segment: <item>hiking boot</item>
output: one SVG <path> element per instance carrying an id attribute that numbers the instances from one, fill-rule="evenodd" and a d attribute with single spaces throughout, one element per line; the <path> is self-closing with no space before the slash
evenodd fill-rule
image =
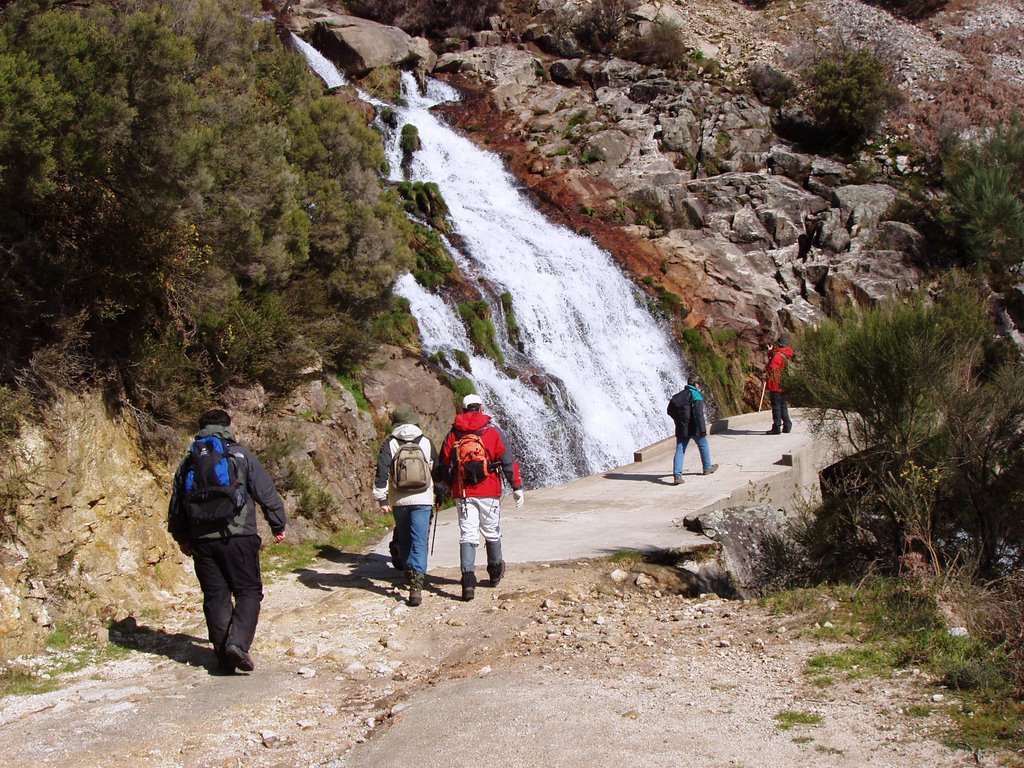
<path id="1" fill-rule="evenodd" d="M 713 473 L 719 469 L 719 464 L 712 464 L 711 466 L 703 471 L 703 475 L 709 475 Z"/>
<path id="2" fill-rule="evenodd" d="M 408 605 L 415 607 L 422 603 L 422 591 L 425 579 L 425 574 L 406 570 L 406 579 L 410 589 L 408 603 Z"/>
<path id="3" fill-rule="evenodd" d="M 790 433 L 792 428 L 790 427 L 783 427 L 782 432 L 785 433 Z"/>
<path id="4" fill-rule="evenodd" d="M 673 484 L 676 485 L 680 485 L 684 483 L 684 479 L 683 479 L 682 475 L 675 475 L 673 479 Z"/>
<path id="5" fill-rule="evenodd" d="M 391 557 L 391 562 L 394 569 L 403 571 L 404 565 L 401 560 L 400 551 L 396 541 L 392 540 L 389 544 L 389 550 Z"/>
<path id="6" fill-rule="evenodd" d="M 247 672 L 253 671 L 255 667 L 254 663 L 249 653 L 242 649 L 238 645 L 228 644 L 225 648 L 224 654 L 226 661 L 234 665 L 237 669 Z"/>
<path id="7" fill-rule="evenodd" d="M 766 435 L 776 435 L 781 434 L 781 430 L 779 428 L 773 427 L 773 428 L 765 432 Z"/>
<path id="8" fill-rule="evenodd" d="M 217 665 L 217 669 L 220 673 L 230 675 L 235 673 L 236 669 L 236 665 L 229 660 L 228 659 L 223 651 L 216 651 Z"/>
<path id="9" fill-rule="evenodd" d="M 467 602 L 473 600 L 475 596 L 475 589 L 477 582 L 475 572 L 467 572 L 462 574 L 461 584 L 462 590 L 462 600 Z"/>
<path id="10" fill-rule="evenodd" d="M 490 586 L 495 587 L 500 582 L 504 575 L 506 567 L 503 560 L 493 564 L 488 563 L 487 569 L 490 579 Z"/>

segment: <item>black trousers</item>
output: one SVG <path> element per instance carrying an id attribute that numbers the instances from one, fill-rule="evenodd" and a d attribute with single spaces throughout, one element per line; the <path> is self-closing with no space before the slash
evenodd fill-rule
<path id="1" fill-rule="evenodd" d="M 787 432 L 791 430 L 792 424 L 790 419 L 786 397 L 784 392 L 769 392 L 772 411 L 773 423 L 772 428 L 775 430 L 783 429 Z"/>
<path id="2" fill-rule="evenodd" d="M 210 639 L 218 656 L 222 656 L 226 645 L 236 645 L 248 653 L 254 638 L 263 596 L 259 557 L 260 541 L 259 536 L 240 536 L 214 540 L 196 540 L 191 543 L 192 555 L 196 574 L 204 595 L 203 607 Z"/>

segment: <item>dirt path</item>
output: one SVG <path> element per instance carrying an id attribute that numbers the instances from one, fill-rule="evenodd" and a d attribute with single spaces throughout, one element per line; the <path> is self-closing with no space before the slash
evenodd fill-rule
<path id="1" fill-rule="evenodd" d="M 122 624 L 114 638 L 132 650 L 127 658 L 78 672 L 58 692 L 0 699 L 0 731 L 6 767 L 162 766 L 385 766 L 414 756 L 418 766 L 450 766 L 453 754 L 474 754 L 490 766 L 569 766 L 622 764 L 644 753 L 647 765 L 770 766 L 977 766 L 972 756 L 945 749 L 937 739 L 943 723 L 940 707 L 925 719 L 906 714 L 908 707 L 931 705 L 936 689 L 909 671 L 893 678 L 815 687 L 802 674 L 805 659 L 825 648 L 752 603 L 680 597 L 672 570 L 641 564 L 613 579 L 614 563 L 599 561 L 515 567 L 497 589 L 480 588 L 474 603 L 459 602 L 456 572 L 433 571 L 423 607 L 408 609 L 393 588 L 398 576 L 377 556 L 324 561 L 268 585 L 251 675 L 215 676 L 206 669 L 214 660 L 205 641 L 198 594 L 189 595 L 159 626 Z M 776 716 L 786 710 L 816 722 L 783 730 Z"/>

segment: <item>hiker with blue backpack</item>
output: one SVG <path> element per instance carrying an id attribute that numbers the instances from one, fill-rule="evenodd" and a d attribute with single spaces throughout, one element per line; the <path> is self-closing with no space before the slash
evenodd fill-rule
<path id="1" fill-rule="evenodd" d="M 259 505 L 276 542 L 284 541 L 286 521 L 284 504 L 270 476 L 251 449 L 237 442 L 230 427 L 231 417 L 226 411 L 213 408 L 199 417 L 199 431 L 175 474 L 168 512 L 168 530 L 185 556 L 191 557 L 204 596 L 203 607 L 210 639 L 221 671 L 233 674 L 237 670 L 252 672 L 255 666 L 249 652 L 254 638 L 263 596 L 259 555 L 262 542 L 257 531 L 255 507 Z"/>
<path id="2" fill-rule="evenodd" d="M 408 606 L 421 605 L 428 557 L 428 537 L 435 496 L 432 475 L 438 460 L 437 450 L 430 439 L 419 428 L 419 416 L 412 406 L 403 403 L 397 406 L 392 413 L 393 430 L 380 448 L 374 482 L 373 494 L 383 512 L 392 514 L 395 521 L 395 529 L 390 551 L 394 567 L 405 572 L 406 583 L 409 589 Z"/>
<path id="3" fill-rule="evenodd" d="M 712 464 L 708 439 L 703 395 L 693 384 L 689 383 L 669 400 L 667 411 L 675 425 L 676 448 L 673 461 L 673 481 L 675 485 L 683 484 L 683 465 L 686 448 L 690 438 L 696 442 L 700 454 L 704 476 L 713 473 L 719 468 L 717 464 Z"/>
<path id="4" fill-rule="evenodd" d="M 503 477 L 512 490 L 515 507 L 522 508 L 525 499 L 519 465 L 508 448 L 502 431 L 482 409 L 482 400 L 477 394 L 468 394 L 463 399 L 463 412 L 456 415 L 453 425 L 442 446 L 438 477 L 447 483 L 455 500 L 460 528 L 460 559 L 462 599 L 468 601 L 474 599 L 476 585 L 475 562 L 480 536 L 484 538 L 490 587 L 496 586 L 504 576 L 506 567 L 502 553 L 500 522 L 500 505 Z"/>

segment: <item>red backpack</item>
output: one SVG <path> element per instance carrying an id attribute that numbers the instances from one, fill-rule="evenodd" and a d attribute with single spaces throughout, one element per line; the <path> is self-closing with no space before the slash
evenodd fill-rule
<path id="1" fill-rule="evenodd" d="M 482 430 L 472 432 L 460 433 L 456 432 L 456 441 L 453 447 L 453 453 L 455 464 L 455 471 L 461 482 L 463 488 L 475 486 L 482 482 L 490 471 L 490 467 L 487 452 L 481 437 Z"/>

